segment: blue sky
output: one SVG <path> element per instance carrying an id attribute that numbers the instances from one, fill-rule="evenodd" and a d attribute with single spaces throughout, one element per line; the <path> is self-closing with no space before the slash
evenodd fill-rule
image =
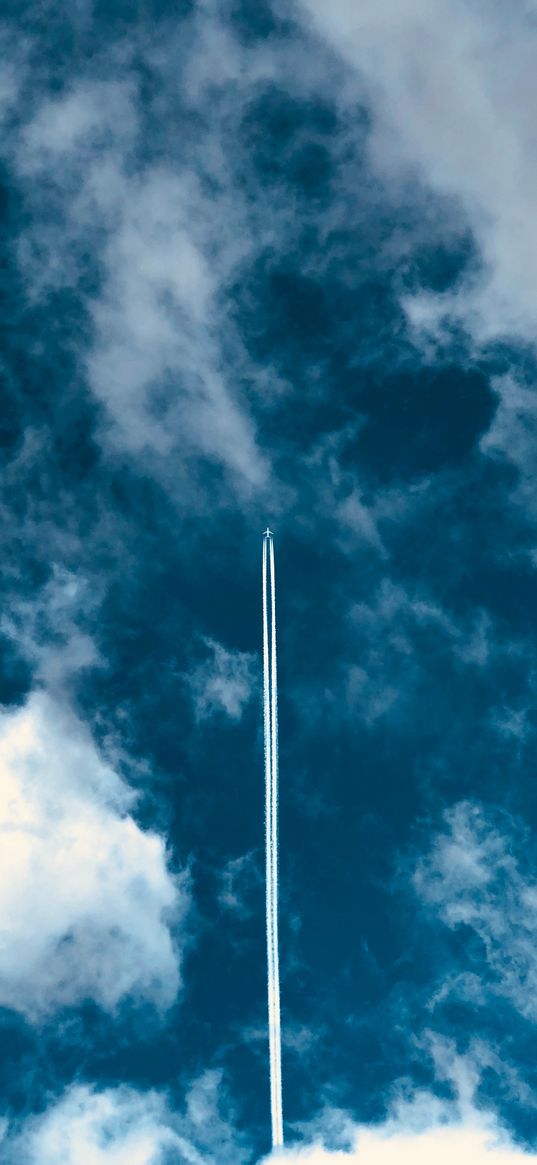
<path id="1" fill-rule="evenodd" d="M 0 422 L 2 537 L 0 780 L 4 842 L 0 859 L 0 1135 L 3 1161 L 45 1165 L 253 1165 L 261 1161 L 397 1165 L 458 1159 L 477 1165 L 529 1165 L 537 1160 L 534 1039 L 537 1016 L 536 708 L 537 412 L 536 396 L 537 254 L 534 127 L 537 8 L 532 0 L 336 0 L 76 3 L 6 4 L 1 27 L 2 411 Z M 261 534 L 268 522 L 274 531 L 278 585 L 281 784 L 281 948 L 285 1154 L 270 1158 L 264 947 L 262 723 L 260 714 Z"/>

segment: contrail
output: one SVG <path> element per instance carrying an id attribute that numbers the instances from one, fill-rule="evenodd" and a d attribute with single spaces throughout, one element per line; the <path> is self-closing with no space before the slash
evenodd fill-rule
<path id="1" fill-rule="evenodd" d="M 271 832 L 272 828 L 272 766 L 271 759 L 272 751 L 270 689 L 270 664 L 269 649 L 267 577 L 268 568 L 267 553 L 267 538 L 263 539 L 263 659 L 264 671 L 263 680 L 265 786 L 266 900 L 267 971 L 270 1068 L 271 1111 L 273 1138 L 275 1129 L 274 1115 L 275 1111 L 275 1102 L 273 1060 L 273 1032 L 274 966 L 272 930 L 273 913 L 272 908 L 273 892 Z"/>
<path id="2" fill-rule="evenodd" d="M 278 935 L 278 738 L 277 669 L 275 588 L 274 546 L 269 530 L 263 539 L 263 640 L 265 796 L 266 884 L 267 970 L 272 1142 L 273 1149 L 283 1146 L 282 1092 L 281 1077 L 281 1036 Z M 269 589 L 270 593 L 270 620 L 269 615 Z"/>

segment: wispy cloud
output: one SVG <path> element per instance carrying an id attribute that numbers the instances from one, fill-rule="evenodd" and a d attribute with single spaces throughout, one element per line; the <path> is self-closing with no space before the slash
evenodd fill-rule
<path id="1" fill-rule="evenodd" d="M 178 494 L 187 486 L 186 466 L 200 457 L 226 469 L 239 492 L 259 489 L 267 483 L 268 465 L 257 444 L 255 428 L 242 387 L 246 363 L 231 318 L 222 305 L 222 290 L 233 278 L 246 250 L 254 245 L 242 196 L 224 153 L 205 122 L 214 77 L 194 84 L 194 59 L 206 50 L 205 21 L 198 32 L 191 28 L 191 83 L 182 88 L 183 114 L 200 120 L 200 132 L 196 145 L 190 137 L 180 161 L 174 146 L 153 159 L 144 140 L 145 126 L 137 74 L 126 45 L 116 81 L 104 81 L 96 73 L 74 83 L 62 96 L 45 96 L 13 146 L 12 157 L 19 182 L 33 208 L 32 222 L 19 241 L 19 265 L 30 301 L 62 287 L 78 288 L 90 279 L 96 290 L 83 296 L 89 327 L 77 353 L 102 414 L 101 439 L 106 448 L 139 457 Z M 148 42 L 144 46 L 149 68 L 161 70 L 160 85 L 167 88 L 167 57 L 159 60 L 159 49 Z M 223 36 L 219 48 L 228 54 L 231 73 L 240 68 L 232 38 Z M 42 188 L 46 174 L 47 199 L 33 200 L 32 185 Z"/>
<path id="2" fill-rule="evenodd" d="M 536 998 L 537 978 L 537 874 L 531 861 L 527 832 L 521 824 L 501 814 L 497 820 L 480 805 L 463 802 L 446 812 L 443 830 L 434 837 L 429 851 L 418 864 L 414 878 L 416 891 L 429 908 L 433 909 L 450 929 L 462 928 L 480 939 L 479 947 L 473 954 L 469 944 L 465 944 L 464 966 L 466 973 L 474 972 L 473 991 L 482 997 L 488 992 L 504 997 L 526 1018 L 534 1020 L 537 1016 Z M 453 991 L 465 990 L 466 979 L 459 983 L 455 975 L 452 984 Z"/>
<path id="3" fill-rule="evenodd" d="M 456 669 L 461 666 L 487 669 L 501 654 L 520 655 L 523 664 L 524 652 L 521 645 L 511 641 L 504 641 L 485 611 L 477 609 L 469 612 L 464 616 L 456 615 L 424 590 L 411 592 L 385 575 L 370 603 L 355 603 L 349 611 L 349 623 L 356 637 L 358 662 L 350 665 L 347 673 L 346 690 L 349 707 L 359 708 L 366 722 L 371 723 L 407 704 L 428 674 L 428 683 L 432 685 L 438 659 L 443 661 L 442 666 Z"/>
<path id="4" fill-rule="evenodd" d="M 220 885 L 217 896 L 220 906 L 240 919 L 244 919 L 252 917 L 254 910 L 251 900 L 253 891 L 256 895 L 256 907 L 260 899 L 261 872 L 258 854 L 252 851 L 227 861 L 220 874 Z"/>
<path id="5" fill-rule="evenodd" d="M 90 587 L 89 582 L 58 566 L 53 566 L 51 576 L 39 594 L 29 599 L 14 597 L 0 619 L 0 631 L 33 667 L 36 679 L 50 691 L 60 692 L 73 677 L 87 668 L 104 665 L 87 625 L 100 602 L 94 586 Z"/>
<path id="6" fill-rule="evenodd" d="M 200 722 L 219 714 L 225 716 L 234 722 L 239 722 L 245 709 L 259 688 L 259 659 L 255 654 L 230 649 L 210 638 L 204 638 L 202 642 L 206 657 L 184 677 L 191 692 L 196 720 Z"/>

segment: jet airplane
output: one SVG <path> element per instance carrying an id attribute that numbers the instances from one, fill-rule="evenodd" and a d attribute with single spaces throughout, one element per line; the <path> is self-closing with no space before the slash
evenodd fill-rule
<path id="1" fill-rule="evenodd" d="M 265 532 L 264 533 L 264 537 L 269 538 L 267 537 L 272 537 L 272 530 L 271 532 L 268 526 Z"/>

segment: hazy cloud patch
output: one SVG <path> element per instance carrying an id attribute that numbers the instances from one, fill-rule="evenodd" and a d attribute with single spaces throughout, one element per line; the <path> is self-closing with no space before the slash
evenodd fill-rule
<path id="1" fill-rule="evenodd" d="M 450 929 L 463 928 L 481 941 L 475 951 L 466 943 L 466 973 L 473 971 L 481 982 L 482 989 L 504 997 L 527 1019 L 536 1019 L 537 963 L 537 875 L 527 854 L 531 853 L 523 825 L 504 816 L 496 821 L 480 805 L 462 801 L 445 814 L 444 828 L 434 837 L 428 853 L 418 863 L 414 877 L 415 888 L 422 901 L 435 911 Z M 456 977 L 453 988 L 458 989 Z"/>
<path id="2" fill-rule="evenodd" d="M 192 669 L 185 678 L 191 693 L 196 719 L 199 723 L 215 715 L 222 715 L 234 722 L 240 721 L 244 711 L 258 690 L 259 680 L 259 660 L 256 654 L 227 648 L 222 644 L 210 638 L 204 638 L 203 643 L 206 653 L 206 658 Z"/>
<path id="3" fill-rule="evenodd" d="M 88 618 L 97 608 L 100 599 L 95 586 L 91 587 L 88 581 L 59 566 L 53 566 L 50 578 L 40 593 L 32 598 L 13 598 L 0 619 L 0 630 L 34 667 L 37 681 L 44 684 L 48 691 L 58 691 L 65 688 L 65 684 L 84 669 L 104 665 L 87 624 Z"/>

